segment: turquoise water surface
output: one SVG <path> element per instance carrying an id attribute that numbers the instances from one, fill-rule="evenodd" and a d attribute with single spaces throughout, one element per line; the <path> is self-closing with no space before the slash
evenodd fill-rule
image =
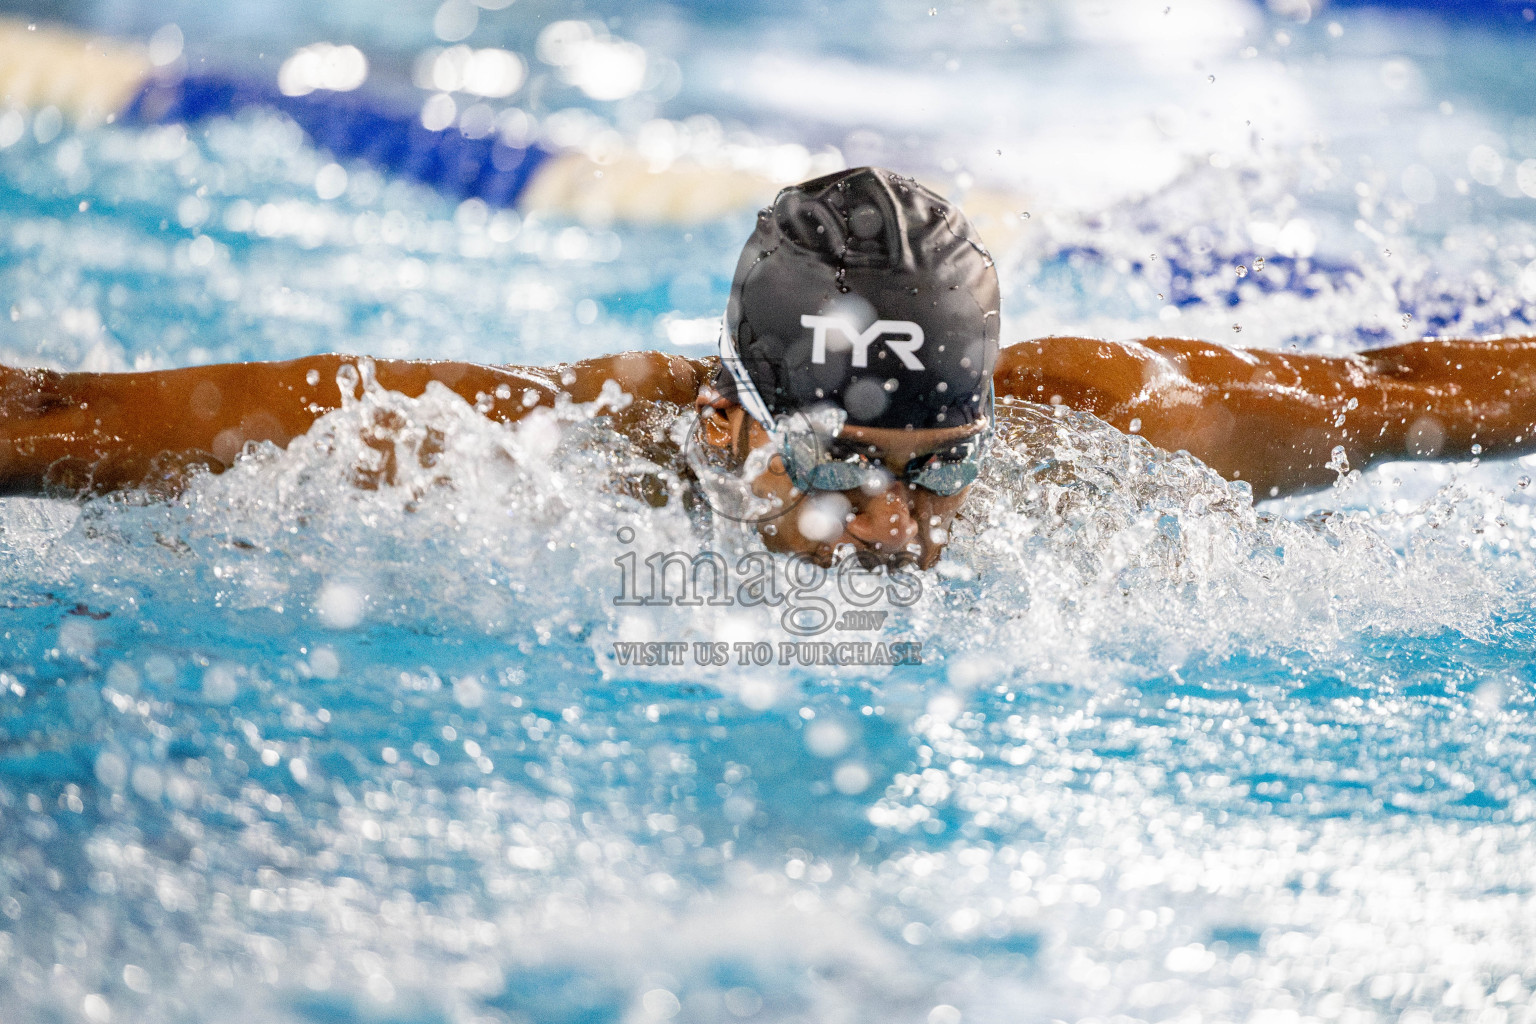
<path id="1" fill-rule="evenodd" d="M 263 446 L 176 498 L 0 499 L 0 1020 L 114 1022 L 1079 1022 L 1536 1022 L 1535 535 L 1527 461 L 1385 465 L 1320 494 L 1254 506 L 1246 489 L 1088 418 L 1021 410 L 971 498 L 944 565 L 881 600 L 878 628 L 822 633 L 827 640 L 922 644 L 921 665 L 781 665 L 782 607 L 627 604 L 623 573 L 656 552 L 761 553 L 750 532 L 681 498 L 682 483 L 619 444 L 589 409 L 505 429 L 443 391 L 410 400 L 370 385 L 366 365 L 340 385 L 350 400 L 285 451 Z M 522 1 L 476 9 L 468 43 L 520 52 L 531 78 L 510 100 L 547 139 L 752 167 L 882 161 L 965 197 L 1000 261 L 1007 342 L 1051 333 L 1176 334 L 1335 353 L 1421 335 L 1524 332 L 1536 311 L 1536 141 L 1527 68 L 1536 36 L 1514 26 L 1295 4 L 1022 2 L 686 5 Z M 46 117 L 0 114 L 0 226 L 0 362 L 112 371 L 326 352 L 535 364 L 650 346 L 702 356 L 753 214 L 672 228 L 500 214 L 347 164 L 343 186 L 293 124 L 256 111 L 187 128 L 54 130 Z M 454 5 L 141 5 L 125 1 L 61 6 L 50 15 L 143 39 L 174 18 L 189 59 L 256 68 L 317 39 L 358 44 L 382 87 L 401 89 Z M 646 71 L 626 96 L 596 99 L 539 54 L 540 32 L 565 18 L 643 51 Z M 624 664 L 616 644 L 685 643 L 683 665 Z M 798 579 L 801 606 L 859 610 L 834 580 Z M 725 645 L 727 665 L 697 664 L 694 645 Z M 396 481 L 365 488 L 392 455 Z"/>

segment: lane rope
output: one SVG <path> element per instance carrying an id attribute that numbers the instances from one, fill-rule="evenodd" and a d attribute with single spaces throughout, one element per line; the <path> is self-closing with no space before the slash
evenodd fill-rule
<path id="1" fill-rule="evenodd" d="M 767 204 L 784 184 L 756 171 L 680 160 L 661 168 L 626 148 L 594 156 L 578 150 L 559 150 L 537 142 L 514 145 L 498 134 L 473 139 L 454 126 L 434 130 L 423 125 L 420 108 L 403 99 L 363 89 L 343 91 L 316 88 L 301 95 L 286 94 L 276 81 L 218 71 L 179 71 L 154 66 L 147 46 L 59 27 L 0 17 L 0 99 L 14 107 L 37 111 L 51 106 L 83 127 L 111 124 L 134 126 L 196 122 L 253 108 L 276 110 L 295 121 L 315 144 L 340 160 L 360 160 L 399 176 L 422 182 L 455 200 L 479 199 L 492 207 L 556 213 L 587 221 L 687 224 L 704 222 Z"/>

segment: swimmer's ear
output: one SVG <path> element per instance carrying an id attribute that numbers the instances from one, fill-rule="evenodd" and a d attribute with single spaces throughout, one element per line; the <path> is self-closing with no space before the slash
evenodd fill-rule
<path id="1" fill-rule="evenodd" d="M 733 447 L 734 437 L 730 412 L 739 408 L 736 403 L 722 396 L 708 385 L 701 388 L 695 403 L 699 414 L 702 440 L 713 448 L 727 450 Z"/>
<path id="2" fill-rule="evenodd" d="M 723 451 L 733 448 L 733 434 L 728 417 L 714 413 L 712 409 L 700 417 L 702 441 L 711 447 Z"/>

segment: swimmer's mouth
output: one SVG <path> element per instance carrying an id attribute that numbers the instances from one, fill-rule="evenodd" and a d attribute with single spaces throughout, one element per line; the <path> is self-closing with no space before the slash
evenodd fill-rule
<path id="1" fill-rule="evenodd" d="M 855 552 L 862 568 L 871 569 L 882 567 L 894 570 L 905 569 L 917 566 L 919 556 L 912 552 L 904 550 L 887 554 L 866 549 Z"/>
<path id="2" fill-rule="evenodd" d="M 875 549 L 855 539 L 845 537 L 837 545 L 825 544 L 818 547 L 813 558 L 818 565 L 828 569 L 835 564 L 837 551 L 851 547 L 853 556 L 863 570 L 872 570 L 883 568 L 890 570 L 902 570 L 919 567 L 920 555 L 909 550 L 887 552 Z"/>

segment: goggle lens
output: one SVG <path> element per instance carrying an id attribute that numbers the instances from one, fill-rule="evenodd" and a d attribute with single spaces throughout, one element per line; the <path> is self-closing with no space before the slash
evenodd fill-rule
<path id="1" fill-rule="evenodd" d="M 790 480 L 801 490 L 847 491 L 861 488 L 873 477 L 883 476 L 885 471 L 858 452 L 839 459 L 827 453 L 825 444 L 804 416 L 795 416 L 780 421 L 781 455 Z M 901 480 L 943 497 L 954 496 L 974 482 L 979 474 L 981 458 L 992 432 L 996 398 L 989 392 L 986 412 L 988 426 L 982 433 L 958 443 L 943 451 L 914 459 L 901 474 Z"/>

